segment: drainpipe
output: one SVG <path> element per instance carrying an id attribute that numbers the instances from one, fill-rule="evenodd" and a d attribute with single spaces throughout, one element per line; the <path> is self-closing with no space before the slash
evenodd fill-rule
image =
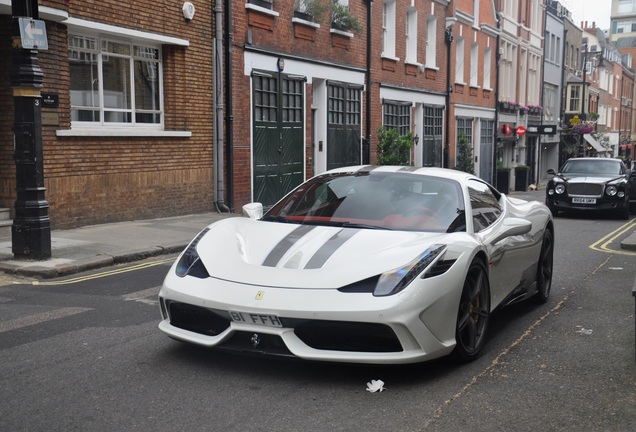
<path id="1" fill-rule="evenodd" d="M 222 39 L 223 32 L 222 17 L 223 19 L 221 0 L 216 0 L 214 8 L 214 12 L 216 28 L 213 52 L 214 57 L 213 61 L 214 69 L 213 79 L 214 95 L 214 128 L 213 132 L 214 146 L 214 174 L 215 178 L 214 183 L 215 205 L 218 212 L 228 212 L 229 208 L 225 205 L 223 197 L 225 193 L 223 177 L 224 177 L 223 165 L 224 161 L 223 148 L 223 78 L 222 74 L 223 68 L 223 63 L 222 56 L 223 52 Z"/>
<path id="2" fill-rule="evenodd" d="M 225 95 L 226 100 L 225 121 L 225 125 L 227 133 L 226 145 L 227 157 L 227 203 L 230 212 L 234 212 L 234 192 L 233 147 L 233 123 L 234 119 L 233 114 L 232 89 L 233 85 L 233 67 L 232 63 L 233 57 L 233 29 L 232 25 L 233 21 L 232 3 L 231 0 L 225 0 L 225 8 L 226 12 L 225 17 L 225 74 L 226 78 Z"/>
<path id="3" fill-rule="evenodd" d="M 537 147 L 536 148 L 534 166 L 531 167 L 531 180 L 538 188 L 540 180 L 539 168 L 540 168 L 542 160 L 541 158 L 542 154 L 542 135 L 538 133 L 536 143 Z M 539 97 L 540 104 L 543 108 L 540 115 L 540 125 L 544 125 L 544 120 L 545 102 L 544 98 L 545 88 L 545 63 L 547 44 L 544 38 L 543 55 L 540 80 L 541 85 L 542 85 Z M 547 28 L 547 11 L 544 11 L 543 20 L 543 34 L 545 35 Z M 565 40 L 563 40 L 564 46 L 565 44 Z"/>
<path id="4" fill-rule="evenodd" d="M 367 4 L 367 51 L 366 56 L 367 64 L 365 81 L 366 79 L 366 93 L 365 134 L 362 147 L 363 155 L 362 164 L 370 164 L 371 121 L 371 78 L 372 44 L 372 4 L 373 0 L 366 0 Z"/>
<path id="5" fill-rule="evenodd" d="M 496 51 L 495 56 L 496 60 L 495 69 L 496 82 L 495 87 L 495 101 L 496 105 L 495 114 L 495 131 L 494 135 L 495 139 L 492 158 L 493 158 L 493 175 L 492 184 L 498 189 L 497 180 L 497 137 L 499 129 L 499 97 L 500 75 L 500 51 L 501 35 L 500 37 L 501 29 L 501 16 L 500 12 L 496 12 L 495 15 L 497 22 L 497 28 L 499 31 L 496 38 Z"/>
<path id="6" fill-rule="evenodd" d="M 446 109 L 445 130 L 445 139 L 446 143 L 443 152 L 443 168 L 450 168 L 450 113 L 450 100 L 452 91 L 451 76 L 451 48 L 454 37 L 452 33 L 453 25 L 448 25 L 445 31 L 445 41 L 447 45 L 447 88 L 445 100 Z"/>
<path id="7" fill-rule="evenodd" d="M 558 128 L 559 134 L 559 141 L 557 151 L 557 167 L 561 166 L 560 162 L 563 145 L 563 136 L 562 127 L 565 117 L 566 96 L 567 92 L 566 75 L 569 71 L 564 67 L 561 72 L 561 88 L 559 118 Z M 563 46 L 561 58 L 564 65 L 567 53 L 567 37 L 568 31 L 564 25 L 563 36 Z M 573 64 L 568 67 L 572 68 Z"/>

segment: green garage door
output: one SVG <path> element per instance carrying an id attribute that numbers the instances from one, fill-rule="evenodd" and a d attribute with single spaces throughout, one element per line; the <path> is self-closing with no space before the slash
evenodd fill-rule
<path id="1" fill-rule="evenodd" d="M 331 169 L 351 165 L 357 165 L 361 163 L 361 86 L 330 81 L 328 85 L 328 108 L 327 141 L 327 169 Z"/>
<path id="2" fill-rule="evenodd" d="M 254 174 L 253 180 L 254 194 L 254 201 L 260 202 L 266 207 L 272 205 L 304 180 L 304 129 L 303 131 L 305 77 L 293 76 L 279 73 L 255 71 L 252 76 L 253 84 L 253 104 L 254 132 L 253 160 Z"/>

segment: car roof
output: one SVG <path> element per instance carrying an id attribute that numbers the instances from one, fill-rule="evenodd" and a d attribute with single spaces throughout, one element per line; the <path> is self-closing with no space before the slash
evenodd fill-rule
<path id="1" fill-rule="evenodd" d="M 323 174 L 346 173 L 370 172 L 374 171 L 388 173 L 410 174 L 419 175 L 426 175 L 450 179 L 461 182 L 471 178 L 478 179 L 474 175 L 461 171 L 452 169 L 433 167 L 392 166 L 392 165 L 360 165 L 354 166 L 336 168 L 328 171 Z"/>
<path id="2" fill-rule="evenodd" d="M 589 161 L 602 161 L 606 162 L 609 161 L 617 163 L 621 163 L 622 161 L 618 159 L 613 158 L 595 157 L 576 157 L 566 160 L 566 162 L 571 161 L 582 161 L 580 160 Z"/>

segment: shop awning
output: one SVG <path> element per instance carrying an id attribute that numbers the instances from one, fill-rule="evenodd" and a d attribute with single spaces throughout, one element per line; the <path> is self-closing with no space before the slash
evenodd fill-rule
<path id="1" fill-rule="evenodd" d="M 597 150 L 597 152 L 602 153 L 609 151 L 603 147 L 591 134 L 584 134 L 583 136 L 585 140 Z"/>

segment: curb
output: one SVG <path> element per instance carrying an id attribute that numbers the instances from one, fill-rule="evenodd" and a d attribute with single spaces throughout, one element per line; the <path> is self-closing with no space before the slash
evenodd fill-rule
<path id="1" fill-rule="evenodd" d="M 635 233 L 631 235 L 626 239 L 621 242 L 621 249 L 636 251 L 636 233 Z"/>
<path id="2" fill-rule="evenodd" d="M 44 279 L 49 279 L 97 269 L 125 263 L 140 261 L 151 257 L 179 253 L 187 247 L 187 244 L 175 244 L 166 246 L 157 246 L 149 248 L 132 251 L 116 255 L 99 255 L 92 257 L 78 259 L 70 262 L 48 266 L 44 265 L 40 262 L 32 261 L 27 261 L 19 263 L 15 263 L 0 262 L 0 271 L 7 274 Z"/>

